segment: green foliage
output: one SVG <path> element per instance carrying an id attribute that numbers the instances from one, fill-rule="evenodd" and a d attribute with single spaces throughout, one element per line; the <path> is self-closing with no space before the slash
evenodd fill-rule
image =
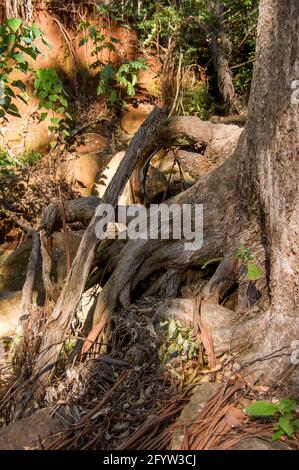
<path id="1" fill-rule="evenodd" d="M 59 77 L 55 68 L 50 68 L 48 69 L 41 69 L 37 70 L 34 85 L 35 93 L 39 100 L 39 107 L 48 110 L 52 113 L 51 122 L 49 129 L 53 134 L 56 140 L 53 141 L 51 146 L 56 147 L 58 136 L 63 139 L 67 138 L 70 134 L 70 131 L 72 119 L 69 109 L 68 95 Z M 39 117 L 39 120 L 42 121 L 46 119 L 48 115 L 48 112 L 42 112 Z M 63 115 L 66 117 L 59 117 L 57 115 Z"/>
<path id="2" fill-rule="evenodd" d="M 196 115 L 204 120 L 209 119 L 210 115 L 214 114 L 213 109 L 214 103 L 215 105 L 215 100 L 212 96 L 208 91 L 206 87 L 200 84 L 191 88 L 183 88 L 183 110 L 185 115 Z"/>
<path id="3" fill-rule="evenodd" d="M 88 33 L 80 41 L 79 45 L 82 46 L 90 40 L 93 46 L 91 54 L 95 59 L 90 68 L 97 70 L 97 76 L 99 81 L 97 89 L 97 94 L 106 96 L 110 104 L 121 103 L 123 91 L 128 96 L 133 97 L 135 94 L 135 86 L 137 83 L 137 74 L 139 70 L 146 70 L 147 66 L 142 58 L 134 60 L 124 63 L 118 67 L 113 65 L 110 61 L 107 64 L 100 59 L 100 53 L 105 49 L 111 52 L 116 50 L 116 44 L 121 41 L 111 35 L 108 41 L 98 28 L 87 21 L 82 21 L 79 26 L 78 31 Z M 104 12 L 107 12 L 106 7 Z"/>
<path id="4" fill-rule="evenodd" d="M 164 0 L 154 1 L 144 0 L 140 2 L 141 6 L 138 12 L 136 1 L 120 2 L 115 0 L 111 2 L 108 10 L 119 16 L 125 24 L 132 24 L 139 31 L 141 46 L 149 49 L 159 43 L 165 47 L 171 46 L 172 53 L 177 60 L 178 51 L 183 51 L 183 65 L 187 67 L 192 64 L 205 63 L 209 67 L 211 54 L 209 48 L 209 39 L 206 26 L 217 22 L 228 39 L 227 52 L 230 64 L 233 68 L 233 78 L 236 89 L 240 94 L 247 94 L 250 86 L 255 48 L 255 43 L 258 9 L 258 0 L 220 0 L 221 9 L 219 19 L 214 17 L 208 9 L 209 2 L 205 0 Z"/>
<path id="5" fill-rule="evenodd" d="M 241 65 L 233 69 L 233 79 L 236 90 L 241 94 L 248 94 L 251 81 L 256 42 L 256 32 L 258 13 L 258 0 L 220 0 L 224 10 L 221 20 L 221 24 L 225 33 L 229 39 L 230 43 L 230 61 L 232 66 Z"/>
<path id="6" fill-rule="evenodd" d="M 41 159 L 42 158 L 42 154 L 36 151 L 32 150 L 29 150 L 22 153 L 22 154 L 18 156 L 18 161 L 22 164 L 26 166 L 33 166 L 37 164 Z"/>
<path id="7" fill-rule="evenodd" d="M 26 75 L 30 69 L 29 64 L 29 58 L 35 60 L 40 52 L 34 43 L 37 38 L 41 39 L 45 44 L 46 42 L 43 34 L 37 24 L 34 23 L 30 26 L 23 24 L 21 19 L 7 19 L 5 23 L 0 26 L 0 118 L 6 119 L 6 115 L 20 116 L 17 104 L 17 99 L 27 102 L 26 88 L 25 83 L 21 80 L 14 80 L 11 78 L 13 70 L 17 69 Z"/>
<path id="8" fill-rule="evenodd" d="M 259 417 L 263 417 L 274 416 L 278 410 L 277 405 L 274 404 L 266 401 L 259 401 L 254 403 L 246 409 L 246 413 L 250 415 L 251 416 Z"/>
<path id="9" fill-rule="evenodd" d="M 171 319 L 161 323 L 162 326 L 167 328 L 167 338 L 166 342 L 162 343 L 159 351 L 159 355 L 161 362 L 166 363 L 173 357 L 179 356 L 183 362 L 185 362 L 197 356 L 198 346 L 193 337 L 193 330 L 188 326 L 184 325 L 178 320 Z"/>
<path id="10" fill-rule="evenodd" d="M 6 150 L 0 148 L 0 175 L 2 175 L 9 174 L 12 169 L 15 165 L 19 164 L 18 160 L 8 154 Z"/>
<path id="11" fill-rule="evenodd" d="M 32 150 L 26 151 L 17 156 L 17 157 L 9 155 L 7 151 L 3 149 L 0 149 L 0 174 L 2 175 L 9 174 L 14 168 L 28 166 L 33 166 L 43 157 L 40 153 Z"/>
<path id="12" fill-rule="evenodd" d="M 244 261 L 247 267 L 246 279 L 249 281 L 255 281 L 261 278 L 263 274 L 262 270 L 259 266 L 254 263 L 253 258 L 249 249 L 247 248 L 242 244 L 235 250 L 235 257 Z"/>
<path id="13" fill-rule="evenodd" d="M 270 418 L 278 417 L 278 420 L 274 427 L 275 432 L 272 438 L 273 442 L 274 441 L 278 440 L 281 436 L 286 435 L 290 437 L 294 435 L 296 429 L 299 429 L 299 420 L 296 416 L 296 401 L 291 399 L 286 398 L 281 400 L 276 404 L 270 402 L 264 401 L 258 401 L 254 403 L 245 410 L 248 415 L 259 418 Z"/>

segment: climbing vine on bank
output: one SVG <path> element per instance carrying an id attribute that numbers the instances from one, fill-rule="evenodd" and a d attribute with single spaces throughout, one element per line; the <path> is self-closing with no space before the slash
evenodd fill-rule
<path id="1" fill-rule="evenodd" d="M 42 121 L 47 118 L 49 112 L 51 112 L 49 131 L 51 131 L 54 139 L 51 143 L 52 148 L 56 146 L 58 137 L 63 139 L 69 137 L 72 119 L 72 116 L 69 112 L 69 106 L 68 95 L 59 77 L 55 68 L 51 68 L 47 69 L 39 69 L 36 73 L 37 77 L 34 82 L 35 93 L 39 100 L 39 104 L 40 108 L 45 108 L 47 111 L 42 112 L 39 117 L 39 120 Z"/>
<path id="2" fill-rule="evenodd" d="M 0 27 L 0 117 L 7 121 L 7 114 L 21 118 L 18 105 L 18 100 L 22 100 L 27 105 L 29 97 L 26 91 L 26 83 L 31 73 L 35 77 L 34 86 L 35 94 L 39 101 L 37 116 L 40 122 L 46 119 L 48 112 L 52 112 L 50 121 L 49 130 L 53 135 L 52 147 L 56 145 L 58 138 L 67 138 L 70 134 L 70 124 L 73 118 L 69 112 L 68 96 L 55 68 L 34 70 L 32 64 L 41 53 L 36 44 L 36 40 L 41 40 L 48 48 L 50 46 L 39 26 L 35 23 L 28 25 L 18 18 L 7 19 Z M 13 73 L 15 69 L 19 70 L 24 75 L 24 79 L 13 79 Z"/>
<path id="3" fill-rule="evenodd" d="M 12 72 L 16 69 L 26 76 L 30 70 L 29 58 L 35 60 L 40 53 L 35 43 L 36 39 L 40 39 L 47 44 L 45 37 L 37 24 L 27 25 L 23 24 L 22 19 L 7 19 L 5 23 L 0 26 L 0 118 L 6 119 L 6 113 L 15 116 L 20 116 L 18 106 L 18 99 L 27 103 L 28 97 L 26 89 L 25 81 L 20 79 L 14 80 Z"/>
<path id="4" fill-rule="evenodd" d="M 98 81 L 97 91 L 98 95 L 104 95 L 110 104 L 118 103 L 122 102 L 124 95 L 132 97 L 136 94 L 135 87 L 137 83 L 137 75 L 138 71 L 147 69 L 144 59 L 140 58 L 123 63 L 119 66 L 112 64 L 110 57 L 110 53 L 116 51 L 116 45 L 121 42 L 118 38 L 111 36 L 107 39 L 97 27 L 88 21 L 82 21 L 79 26 L 78 31 L 85 33 L 79 44 L 81 46 L 85 45 L 88 41 L 91 41 L 92 47 L 91 55 L 95 60 L 91 63 L 90 68 L 96 70 Z M 102 59 L 101 53 L 105 50 L 110 52 L 108 62 Z"/>

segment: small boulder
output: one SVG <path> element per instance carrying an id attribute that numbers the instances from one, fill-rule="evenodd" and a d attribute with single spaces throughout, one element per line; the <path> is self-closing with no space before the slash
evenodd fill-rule
<path id="1" fill-rule="evenodd" d="M 200 385 L 196 386 L 188 403 L 183 409 L 179 418 L 176 424 L 182 424 L 182 427 L 177 427 L 174 432 L 171 443 L 171 450 L 180 450 L 184 437 L 184 432 L 183 428 L 184 424 L 188 425 L 192 424 L 196 420 L 203 409 L 208 400 L 212 398 L 219 390 L 219 384 L 215 383 L 207 382 Z"/>
<path id="2" fill-rule="evenodd" d="M 153 106 L 149 105 L 140 104 L 137 108 L 130 105 L 128 107 L 121 120 L 121 127 L 123 131 L 130 135 L 134 135 L 139 128 L 143 123 L 153 108 Z"/>
<path id="3" fill-rule="evenodd" d="M 269 441 L 265 439 L 256 437 L 248 437 L 241 440 L 230 449 L 233 450 L 289 450 L 289 447 L 287 445 L 280 441 L 274 442 Z"/>

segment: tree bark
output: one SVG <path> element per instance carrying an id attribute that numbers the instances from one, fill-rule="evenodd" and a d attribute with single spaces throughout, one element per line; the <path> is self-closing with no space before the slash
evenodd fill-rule
<path id="1" fill-rule="evenodd" d="M 298 150 L 299 122 L 298 101 L 295 97 L 293 85 L 299 76 L 299 2 L 295 0 L 263 0 L 260 4 L 258 32 L 258 42 L 249 107 L 249 117 L 246 127 L 244 143 L 244 151 L 239 160 L 239 190 L 244 202 L 244 210 L 259 211 L 261 230 L 266 262 L 265 269 L 270 297 L 270 306 L 257 322 L 251 325 L 250 338 L 254 346 L 246 359 L 250 361 L 271 355 L 277 355 L 274 359 L 259 363 L 255 376 L 261 374 L 263 381 L 274 383 L 289 369 L 293 369 L 299 361 L 289 360 L 294 346 L 299 339 L 299 252 L 298 248 L 299 212 L 298 184 L 299 178 Z M 299 386 L 298 375 L 293 374 L 293 386 Z"/>

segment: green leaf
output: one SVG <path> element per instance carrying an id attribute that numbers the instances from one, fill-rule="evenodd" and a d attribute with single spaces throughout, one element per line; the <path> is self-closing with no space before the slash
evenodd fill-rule
<path id="1" fill-rule="evenodd" d="M 87 43 L 88 41 L 88 37 L 85 37 L 81 39 L 79 43 L 80 48 L 81 47 Z"/>
<path id="2" fill-rule="evenodd" d="M 39 80 L 38 78 L 34 80 L 34 89 L 37 90 L 40 88 L 40 82 L 41 84 L 40 78 Z"/>
<path id="3" fill-rule="evenodd" d="M 6 89 L 7 94 L 12 97 L 15 98 L 16 98 L 16 96 L 12 89 L 8 87 Z"/>
<path id="4" fill-rule="evenodd" d="M 31 29 L 34 34 L 35 37 L 38 38 L 42 36 L 43 36 L 43 34 L 41 30 L 40 29 L 40 28 L 37 23 L 33 23 L 31 26 Z"/>
<path id="5" fill-rule="evenodd" d="M 45 120 L 48 114 L 47 112 L 44 112 L 40 114 L 39 118 L 39 122 L 41 122 Z"/>
<path id="6" fill-rule="evenodd" d="M 299 419 L 295 419 L 297 420 L 294 420 L 292 424 L 293 424 L 294 427 L 299 428 Z"/>
<path id="7" fill-rule="evenodd" d="M 117 94 L 116 90 L 112 90 L 109 95 L 109 101 L 110 103 L 114 103 L 116 102 L 118 98 L 118 94 Z"/>
<path id="8" fill-rule="evenodd" d="M 7 19 L 6 23 L 13 33 L 16 33 L 20 27 L 22 23 L 22 20 L 17 18 L 15 19 Z"/>
<path id="9" fill-rule="evenodd" d="M 42 105 L 44 108 L 49 110 L 53 109 L 54 105 L 53 106 L 53 102 L 49 101 L 44 101 L 42 104 Z"/>
<path id="10" fill-rule="evenodd" d="M 40 100 L 42 101 L 46 99 L 45 98 L 48 96 L 48 92 L 46 91 L 41 91 L 38 95 Z"/>
<path id="11" fill-rule="evenodd" d="M 22 91 L 25 91 L 26 87 L 26 85 L 20 80 L 16 80 L 12 82 L 12 86 L 17 87 Z"/>
<path id="12" fill-rule="evenodd" d="M 273 442 L 278 440 L 283 434 L 284 436 L 284 431 L 282 429 L 278 429 L 280 430 L 276 431 L 272 437 L 272 440 Z"/>
<path id="13" fill-rule="evenodd" d="M 252 281 L 254 281 L 260 279 L 262 276 L 263 272 L 261 268 L 251 261 L 248 261 L 247 266 L 247 270 L 246 279 Z"/>
<path id="14" fill-rule="evenodd" d="M 281 429 L 290 437 L 294 432 L 294 427 L 290 420 L 290 419 L 285 416 L 281 416 L 279 419 L 278 424 Z"/>
<path id="15" fill-rule="evenodd" d="M 15 117 L 21 117 L 21 115 L 19 113 L 17 106 L 13 104 L 12 103 L 8 109 L 7 108 L 7 113 Z"/>
<path id="16" fill-rule="evenodd" d="M 20 53 L 13 53 L 12 55 L 11 53 L 11 57 L 15 60 L 23 64 L 26 64 L 27 62 L 24 56 Z"/>
<path id="17" fill-rule="evenodd" d="M 24 47 L 19 45 L 19 49 L 24 52 L 24 53 L 28 55 L 35 60 L 37 57 L 38 53 L 37 49 L 30 47 Z"/>
<path id="18" fill-rule="evenodd" d="M 89 32 L 90 38 L 92 38 L 93 39 L 96 35 L 97 32 L 95 26 L 90 26 L 89 28 Z"/>
<path id="19" fill-rule="evenodd" d="M 261 417 L 266 416 L 274 416 L 278 409 L 277 405 L 271 403 L 266 401 L 260 401 L 256 402 L 251 405 L 244 411 L 251 416 Z"/>
<path id="20" fill-rule="evenodd" d="M 168 336 L 170 339 L 174 337 L 176 335 L 177 331 L 177 326 L 174 320 L 171 320 L 169 324 L 168 331 Z"/>
<path id="21" fill-rule="evenodd" d="M 15 34 L 7 34 L 9 35 L 5 35 L 3 39 L 3 43 L 7 45 L 8 46 L 10 46 L 16 39 L 16 38 Z"/>
<path id="22" fill-rule="evenodd" d="M 50 95 L 49 98 L 49 100 L 53 102 L 57 101 L 59 97 L 56 95 Z"/>
<path id="23" fill-rule="evenodd" d="M 17 97 L 27 105 L 29 100 L 29 99 L 28 95 L 24 93 L 23 95 L 18 94 Z"/>
<path id="24" fill-rule="evenodd" d="M 51 149 L 55 149 L 58 143 L 57 141 L 53 141 L 49 143 L 51 144 L 50 145 Z"/>
<path id="25" fill-rule="evenodd" d="M 65 107 L 68 107 L 68 101 L 62 96 L 61 95 L 60 100 L 61 104 Z"/>
<path id="26" fill-rule="evenodd" d="M 113 67 L 110 65 L 106 65 L 103 69 L 101 73 L 101 76 L 105 83 L 108 83 L 113 75 L 114 71 Z"/>
<path id="27" fill-rule="evenodd" d="M 120 43 L 121 41 L 121 40 L 115 37 L 110 37 L 111 42 L 114 43 Z"/>
<path id="28" fill-rule="evenodd" d="M 60 123 L 61 119 L 62 118 L 54 117 L 52 118 L 51 119 L 52 124 L 57 125 Z"/>
<path id="29" fill-rule="evenodd" d="M 72 120 L 73 119 L 71 114 L 68 112 L 65 113 L 65 114 L 68 119 Z"/>
<path id="30" fill-rule="evenodd" d="M 16 68 L 20 70 L 25 73 L 29 72 L 28 71 L 28 66 L 29 68 L 28 62 L 24 61 L 26 62 L 22 63 L 20 62 L 16 64 Z"/>
<path id="31" fill-rule="evenodd" d="M 127 92 L 128 96 L 134 96 L 135 94 L 135 89 L 133 85 L 129 82 L 127 85 Z"/>
<path id="32" fill-rule="evenodd" d="M 291 399 L 283 399 L 279 402 L 278 406 L 278 410 L 283 414 L 289 413 L 295 410 L 296 408 L 296 401 Z"/>
<path id="33" fill-rule="evenodd" d="M 55 92 L 59 94 L 63 91 L 63 87 L 61 83 L 55 83 L 53 89 L 54 87 Z"/>

